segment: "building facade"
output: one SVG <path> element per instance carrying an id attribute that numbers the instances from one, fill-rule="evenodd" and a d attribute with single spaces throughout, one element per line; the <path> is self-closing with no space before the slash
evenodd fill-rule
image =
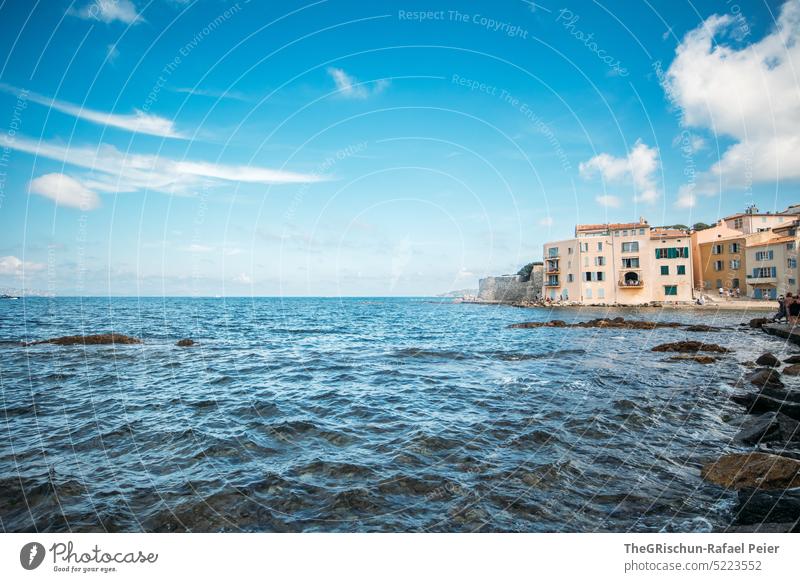
<path id="1" fill-rule="evenodd" d="M 544 244 L 544 296 L 554 301 L 570 301 L 588 304 L 614 304 L 635 305 L 653 302 L 688 302 L 692 300 L 692 280 L 691 239 L 688 233 L 680 230 L 651 228 L 644 219 L 633 223 L 577 225 L 575 231 L 575 238 Z"/>

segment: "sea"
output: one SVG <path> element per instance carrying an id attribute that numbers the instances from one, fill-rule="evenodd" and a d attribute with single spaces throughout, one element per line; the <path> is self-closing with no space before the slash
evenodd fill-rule
<path id="1" fill-rule="evenodd" d="M 731 522 L 736 494 L 701 480 L 700 466 L 726 452 L 743 450 L 734 438 L 745 416 L 729 399 L 748 362 L 767 350 L 781 357 L 796 350 L 743 324 L 762 313 L 655 309 L 571 308 L 533 309 L 461 303 L 434 298 L 35 298 L 0 301 L 0 530 L 7 532 L 674 532 L 716 531 Z M 574 328 L 509 329 L 511 323 L 557 319 L 573 322 L 617 315 L 630 319 L 708 324 L 725 328 L 715 332 Z M 669 355 L 650 351 L 657 344 L 686 339 L 717 343 L 733 350 L 712 364 L 666 361 Z M 140 345 L 22 345 L 31 340 L 113 331 L 143 339 Z M 193 347 L 176 347 L 182 337 L 195 340 Z"/>

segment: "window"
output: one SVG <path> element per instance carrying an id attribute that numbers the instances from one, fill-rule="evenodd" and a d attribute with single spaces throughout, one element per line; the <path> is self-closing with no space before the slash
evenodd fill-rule
<path id="1" fill-rule="evenodd" d="M 622 242 L 622 253 L 631 253 L 639 251 L 639 245 L 637 240 L 632 242 Z"/>
<path id="2" fill-rule="evenodd" d="M 773 260 L 774 253 L 771 249 L 767 251 L 759 251 L 755 253 L 755 261 Z"/>
<path id="3" fill-rule="evenodd" d="M 733 254 L 737 254 L 741 252 L 740 245 L 741 247 L 740 243 L 730 243 L 729 246 L 729 252 Z"/>
<path id="4" fill-rule="evenodd" d="M 721 271 L 724 269 L 724 265 L 723 261 L 721 261 L 717 260 L 719 261 L 714 261 L 714 270 L 717 271 Z"/>
<path id="5" fill-rule="evenodd" d="M 614 231 L 614 236 L 619 236 L 620 232 L 619 234 L 619 231 Z"/>
<path id="6" fill-rule="evenodd" d="M 791 242 L 786 243 L 786 249 L 792 251 L 796 249 L 796 243 L 795 241 L 791 241 Z"/>
<path id="7" fill-rule="evenodd" d="M 568 254 L 573 254 L 573 249 L 572 247 L 568 247 Z"/>
<path id="8" fill-rule="evenodd" d="M 738 230 L 741 230 L 743 226 L 743 219 L 741 218 L 736 218 L 734 221 L 734 228 Z"/>
<path id="9" fill-rule="evenodd" d="M 604 299 L 605 297 L 605 289 L 602 287 L 601 286 L 598 290 L 598 298 L 600 299 Z"/>
<path id="10" fill-rule="evenodd" d="M 717 255 L 722 253 L 723 251 L 723 245 L 721 244 L 714 244 L 712 247 L 712 254 Z"/>
<path id="11" fill-rule="evenodd" d="M 797 268 L 797 259 L 795 258 L 790 258 L 788 259 L 787 260 L 787 268 L 792 269 Z"/>
<path id="12" fill-rule="evenodd" d="M 640 265 L 638 257 L 634 257 L 630 258 L 622 258 L 622 269 L 638 269 Z"/>
<path id="13" fill-rule="evenodd" d="M 584 242 L 581 242 L 580 245 L 580 251 L 583 252 L 587 252 L 588 250 L 588 243 Z"/>
<path id="14" fill-rule="evenodd" d="M 739 289 L 740 287 L 740 280 L 737 278 L 733 278 L 732 281 L 732 287 L 735 289 Z"/>
<path id="15" fill-rule="evenodd" d="M 753 269 L 752 278 L 772 278 L 776 277 L 776 267 L 757 267 Z"/>
<path id="16" fill-rule="evenodd" d="M 669 275 L 669 267 L 667 266 L 661 266 L 660 269 L 660 273 L 662 276 L 667 275 Z"/>
<path id="17" fill-rule="evenodd" d="M 605 257 L 601 256 L 597 256 L 599 257 L 595 257 L 595 265 L 598 266 L 603 266 L 606 264 L 605 261 Z"/>
<path id="18" fill-rule="evenodd" d="M 689 258 L 689 247 L 670 247 L 668 248 L 661 248 L 655 249 L 655 255 L 658 260 L 664 258 L 668 259 L 681 258 Z"/>
<path id="19" fill-rule="evenodd" d="M 628 232 L 629 231 L 625 230 L 622 232 L 622 236 L 626 237 L 627 235 L 628 237 Z"/>
<path id="20" fill-rule="evenodd" d="M 570 273 L 570 274 L 567 275 L 567 282 L 572 283 L 574 280 L 574 275 Z"/>
<path id="21" fill-rule="evenodd" d="M 645 234 L 645 230 L 646 229 L 642 228 L 640 229 L 639 230 L 639 235 L 643 235 Z"/>
<path id="22" fill-rule="evenodd" d="M 788 285 L 793 286 L 795 286 L 796 282 L 797 281 L 793 278 L 789 278 L 788 281 Z"/>
<path id="23" fill-rule="evenodd" d="M 685 265 L 681 265 L 677 266 L 677 274 L 680 275 L 685 275 L 686 273 L 686 269 Z"/>
<path id="24" fill-rule="evenodd" d="M 737 259 L 732 259 L 734 260 L 730 260 L 729 265 L 731 270 L 735 270 L 739 269 L 741 265 L 741 261 Z"/>
<path id="25" fill-rule="evenodd" d="M 548 249 L 548 256 L 551 257 L 558 257 L 559 253 L 559 251 L 557 247 L 552 247 Z"/>
<path id="26" fill-rule="evenodd" d="M 592 272 L 588 271 L 587 271 L 583 273 L 583 281 L 587 282 L 592 281 Z"/>
<path id="27" fill-rule="evenodd" d="M 562 300 L 568 300 L 568 291 L 567 289 L 563 289 L 561 294 Z"/>
<path id="28" fill-rule="evenodd" d="M 664 292 L 665 296 L 677 296 L 677 286 L 675 285 L 666 285 L 668 286 L 664 286 Z"/>
<path id="29" fill-rule="evenodd" d="M 587 286 L 585 291 L 585 295 L 587 299 L 591 299 L 592 297 L 592 291 L 591 287 Z"/>
<path id="30" fill-rule="evenodd" d="M 599 271 L 597 272 L 596 273 L 596 280 L 599 281 L 604 281 L 604 272 L 600 271 Z"/>
<path id="31" fill-rule="evenodd" d="M 721 279 L 717 279 L 716 282 L 716 288 L 721 288 L 722 286 L 722 281 Z"/>
<path id="32" fill-rule="evenodd" d="M 550 275 L 548 278 L 548 286 L 559 286 L 559 280 L 558 275 Z"/>
<path id="33" fill-rule="evenodd" d="M 597 245 L 597 250 L 598 252 L 602 252 L 603 248 L 603 244 L 602 242 L 598 242 Z"/>

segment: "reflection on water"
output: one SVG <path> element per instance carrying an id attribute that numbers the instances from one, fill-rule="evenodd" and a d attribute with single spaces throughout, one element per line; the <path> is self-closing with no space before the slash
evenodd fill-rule
<path id="1" fill-rule="evenodd" d="M 696 313 L 672 311 L 533 310 L 444 303 L 422 299 L 36 299 L 0 302 L 0 380 L 3 427 L 0 442 L 0 523 L 5 531 L 601 531 L 707 530 L 727 522 L 731 495 L 699 480 L 699 465 L 730 446 L 740 410 L 726 399 L 745 361 L 767 348 L 780 355 L 783 344 L 759 332 L 734 330 L 700 334 L 681 330 L 507 329 L 509 323 L 556 318 L 571 321 L 605 316 L 697 322 Z M 690 337 L 737 348 L 717 364 L 669 363 L 649 346 Z M 145 339 L 143 346 L 18 346 L 18 341 L 111 330 Z M 734 327 L 754 315 L 730 312 L 706 323 Z M 173 344 L 180 338 L 193 337 L 200 345 L 180 349 Z"/>

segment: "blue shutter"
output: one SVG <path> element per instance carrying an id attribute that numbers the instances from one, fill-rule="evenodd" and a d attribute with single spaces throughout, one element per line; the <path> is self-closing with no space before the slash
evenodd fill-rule
<path id="1" fill-rule="evenodd" d="M 772 267 L 771 270 L 771 277 L 776 277 L 776 267 Z M 772 252 L 773 251 L 770 251 L 770 255 Z"/>

